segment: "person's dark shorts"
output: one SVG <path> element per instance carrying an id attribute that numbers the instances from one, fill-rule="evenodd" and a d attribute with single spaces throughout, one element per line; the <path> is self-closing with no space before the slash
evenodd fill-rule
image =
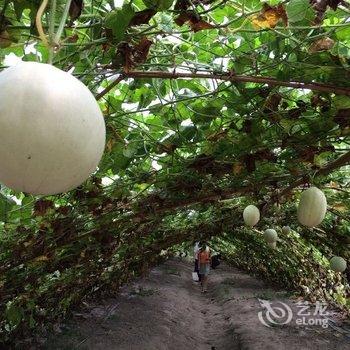
<path id="1" fill-rule="evenodd" d="M 199 272 L 199 268 L 198 259 L 195 259 L 195 265 L 194 272 L 197 272 L 199 280 L 199 281 L 201 280 L 201 276 Z"/>

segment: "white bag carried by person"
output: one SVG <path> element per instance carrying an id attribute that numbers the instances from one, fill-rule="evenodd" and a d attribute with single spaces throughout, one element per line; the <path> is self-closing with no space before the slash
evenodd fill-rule
<path id="1" fill-rule="evenodd" d="M 199 278 L 197 272 L 192 272 L 192 277 L 193 281 L 197 281 L 195 282 L 199 281 Z"/>

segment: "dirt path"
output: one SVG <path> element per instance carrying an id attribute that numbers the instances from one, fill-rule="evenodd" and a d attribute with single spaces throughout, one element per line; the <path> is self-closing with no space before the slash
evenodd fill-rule
<path id="1" fill-rule="evenodd" d="M 337 332 L 332 328 L 323 328 L 319 325 L 296 325 L 296 320 L 298 309 L 296 303 L 286 297 L 286 293 L 276 291 L 265 286 L 263 282 L 253 278 L 231 267 L 223 265 L 211 273 L 208 294 L 201 294 L 199 285 L 191 280 L 192 265 L 186 262 L 174 259 L 159 267 L 153 269 L 148 277 L 136 281 L 131 285 L 124 287 L 115 298 L 102 301 L 93 305 L 86 306 L 84 310 L 75 314 L 74 319 L 63 327 L 60 334 L 53 336 L 42 348 L 53 350 L 57 349 L 132 350 L 214 350 L 259 349 L 279 350 L 288 349 L 350 349 L 350 340 L 345 333 Z M 289 306 L 294 315 L 292 319 L 287 325 L 271 327 L 264 326 L 259 320 L 258 313 L 265 311 L 258 299 L 282 301 Z"/>

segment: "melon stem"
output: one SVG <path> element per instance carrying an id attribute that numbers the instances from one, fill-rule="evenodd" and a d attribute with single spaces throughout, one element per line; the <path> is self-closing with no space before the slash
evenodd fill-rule
<path id="1" fill-rule="evenodd" d="M 51 44 L 49 50 L 49 64 L 52 64 L 53 60 L 54 52 L 54 37 L 55 23 L 55 19 L 57 3 L 56 0 L 51 0 L 51 4 L 49 24 L 49 32 L 50 42 Z"/>
<path id="2" fill-rule="evenodd" d="M 37 12 L 36 17 L 36 25 L 39 35 L 40 38 L 46 47 L 48 47 L 50 46 L 45 35 L 42 24 L 42 16 L 47 6 L 48 2 L 48 0 L 43 0 Z"/>
<path id="3" fill-rule="evenodd" d="M 67 0 L 62 17 L 61 16 L 61 21 L 60 23 L 54 39 L 54 45 L 59 45 L 59 42 L 64 29 L 65 24 L 69 13 L 69 9 L 71 4 L 71 0 Z"/>

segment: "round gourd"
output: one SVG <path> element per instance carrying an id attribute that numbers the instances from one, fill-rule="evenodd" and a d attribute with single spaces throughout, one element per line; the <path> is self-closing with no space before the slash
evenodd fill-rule
<path id="1" fill-rule="evenodd" d="M 95 171 L 103 153 L 105 142 L 105 125 L 102 113 L 94 97 L 86 86 L 73 76 L 50 65 L 32 62 L 24 62 L 0 72 L 0 182 L 14 190 L 34 194 L 50 195 L 68 191 L 80 185 L 91 173 Z"/>
<path id="2" fill-rule="evenodd" d="M 347 267 L 347 263 L 346 262 L 343 258 L 338 256 L 335 256 L 331 258 L 330 263 L 330 268 L 334 271 L 339 272 L 343 272 L 345 271 Z"/>
<path id="3" fill-rule="evenodd" d="M 302 224 L 308 227 L 313 227 L 319 225 L 323 220 L 325 216 L 327 207 L 327 201 L 325 196 L 322 191 L 315 187 L 312 187 L 302 193 L 299 204 L 297 212 L 298 221 Z"/>
<path id="4" fill-rule="evenodd" d="M 282 229 L 282 233 L 284 234 L 288 234 L 292 231 L 291 230 L 289 226 L 283 226 Z"/>
<path id="5" fill-rule="evenodd" d="M 267 243 L 270 248 L 275 249 L 276 249 L 276 246 L 277 242 L 275 241 L 276 242 L 268 243 Z"/>
<path id="6" fill-rule="evenodd" d="M 264 238 L 267 243 L 272 243 L 276 242 L 278 237 L 277 232 L 273 229 L 266 229 L 264 233 Z"/>
<path id="7" fill-rule="evenodd" d="M 252 205 L 249 205 L 244 209 L 243 214 L 243 218 L 246 225 L 252 227 L 257 224 L 260 219 L 260 214 L 259 210 L 256 206 Z"/>

